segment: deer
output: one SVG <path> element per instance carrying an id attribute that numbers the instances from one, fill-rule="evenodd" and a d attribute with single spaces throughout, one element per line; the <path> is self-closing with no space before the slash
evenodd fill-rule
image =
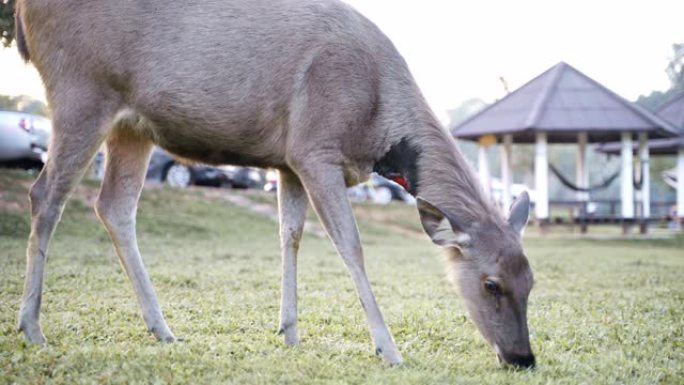
<path id="1" fill-rule="evenodd" d="M 136 212 L 151 151 L 155 144 L 183 159 L 210 164 L 228 164 L 279 169 L 278 202 L 282 271 L 279 329 L 286 345 L 297 345 L 297 255 L 309 202 L 351 276 L 366 317 L 375 352 L 392 366 L 404 362 L 376 301 L 365 270 L 362 243 L 345 188 L 366 180 L 373 171 L 399 182 L 415 197 L 421 223 L 431 241 L 447 250 L 450 272 L 475 324 L 502 363 L 526 369 L 535 365 L 527 324 L 527 301 L 534 281 L 521 241 L 529 213 L 529 197 L 523 193 L 506 215 L 483 190 L 470 165 L 428 105 L 402 56 L 378 27 L 346 3 L 336 0 L 188 0 L 169 7 L 164 0 L 123 1 L 18 0 L 16 4 L 17 47 L 24 60 L 33 64 L 41 76 L 52 113 L 54 127 L 47 162 L 30 189 L 31 232 L 28 239 L 26 276 L 17 328 L 30 343 L 46 344 L 39 320 L 45 266 L 49 242 L 69 196 L 102 144 L 106 147 L 106 171 L 94 209 L 110 236 L 123 268 L 131 282 L 147 328 L 159 341 L 176 341 L 165 319 L 139 250 L 136 235 Z"/>

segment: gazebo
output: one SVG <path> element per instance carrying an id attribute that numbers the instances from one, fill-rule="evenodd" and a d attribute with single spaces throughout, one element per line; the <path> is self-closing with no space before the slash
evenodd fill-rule
<path id="1" fill-rule="evenodd" d="M 649 153 L 655 156 L 677 156 L 677 165 L 676 169 L 677 183 L 676 187 L 677 193 L 677 215 L 679 220 L 684 223 L 684 90 L 657 109 L 656 113 L 669 122 L 678 130 L 679 136 L 666 139 L 653 139 L 648 142 Z M 620 147 L 620 143 L 607 143 L 598 147 L 597 150 L 604 153 L 614 154 L 619 152 Z"/>
<path id="2" fill-rule="evenodd" d="M 622 159 L 621 176 L 621 210 L 620 221 L 625 225 L 636 221 L 634 198 L 632 149 L 635 136 L 638 141 L 638 151 L 643 179 L 642 192 L 642 218 L 650 217 L 649 173 L 648 169 L 649 155 L 647 143 L 649 139 L 669 138 L 676 136 L 676 130 L 670 123 L 645 109 L 623 98 L 566 63 L 560 62 L 500 100 L 453 128 L 451 132 L 458 139 L 478 141 L 479 147 L 478 166 L 483 183 L 488 187 L 489 171 L 486 154 L 486 147 L 499 142 L 501 150 L 503 192 L 502 205 L 507 208 L 511 203 L 511 152 L 513 143 L 535 143 L 534 167 L 536 196 L 535 207 L 535 216 L 541 227 L 549 222 L 548 164 L 548 143 L 578 143 L 576 161 L 576 186 L 585 189 L 590 187 L 586 161 L 588 143 L 620 142 Z M 577 201 L 587 202 L 589 198 L 587 191 L 578 191 Z"/>

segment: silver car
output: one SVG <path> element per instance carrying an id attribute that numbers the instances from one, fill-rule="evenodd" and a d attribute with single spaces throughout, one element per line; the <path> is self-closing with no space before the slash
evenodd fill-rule
<path id="1" fill-rule="evenodd" d="M 0 164 L 14 164 L 41 165 L 45 162 L 48 144 L 52 129 L 51 121 L 44 117 L 13 111 L 0 111 Z"/>

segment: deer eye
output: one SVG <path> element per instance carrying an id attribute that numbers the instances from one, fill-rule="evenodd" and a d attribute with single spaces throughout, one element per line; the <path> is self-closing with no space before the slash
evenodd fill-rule
<path id="1" fill-rule="evenodd" d="M 499 283 L 491 279 L 486 279 L 484 282 L 484 287 L 487 292 L 493 295 L 500 295 L 501 293 L 501 288 Z"/>

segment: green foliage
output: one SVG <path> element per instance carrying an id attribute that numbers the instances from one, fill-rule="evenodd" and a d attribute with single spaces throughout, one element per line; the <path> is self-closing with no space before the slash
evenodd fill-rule
<path id="1" fill-rule="evenodd" d="M 472 98 L 464 101 L 457 107 L 447 111 L 450 119 L 448 125 L 449 130 L 453 130 L 457 126 L 486 107 L 487 107 L 487 103 L 479 98 Z M 465 141 L 459 141 L 459 147 L 460 149 L 468 159 L 475 160 L 477 159 L 477 146 L 473 142 Z"/>
<path id="2" fill-rule="evenodd" d="M 0 110 L 18 111 L 48 117 L 50 116 L 49 110 L 46 104 L 41 101 L 33 99 L 27 96 L 12 96 L 0 95 Z"/>
<path id="3" fill-rule="evenodd" d="M 448 127 L 452 129 L 487 106 L 487 103 L 481 99 L 477 98 L 472 98 L 462 102 L 461 105 L 455 108 L 448 111 L 449 116 L 450 120 Z"/>
<path id="4" fill-rule="evenodd" d="M 529 230 L 525 246 L 535 273 L 535 287 L 530 298 L 529 316 L 532 342 L 539 363 L 535 371 L 515 371 L 501 368 L 466 314 L 463 305 L 444 276 L 443 261 L 437 248 L 416 233 L 411 237 L 386 224 L 396 218 L 395 225 L 410 229 L 415 207 L 394 204 L 386 209 L 363 205 L 356 207 L 365 248 L 367 269 L 385 317 L 406 360 L 405 367 L 387 368 L 373 353 L 363 313 L 346 270 L 327 239 L 305 235 L 301 245 L 299 264 L 299 304 L 302 345 L 288 349 L 275 334 L 278 314 L 280 261 L 276 223 L 215 198 L 202 198 L 192 191 L 146 189 L 139 207 L 138 236 L 144 257 L 170 326 L 183 341 L 170 345 L 155 342 L 145 329 L 131 286 L 117 261 L 107 236 L 85 200 L 95 188 L 85 185 L 68 206 L 51 245 L 43 301 L 42 323 L 49 347 L 28 346 L 14 329 L 24 276 L 26 226 L 0 235 L 0 384 L 154 384 L 159 383 L 202 384 L 682 384 L 684 379 L 684 282 L 681 278 L 683 238 L 646 241 L 626 240 L 596 241 L 563 237 L 539 239 Z M 29 178 L 0 170 L 0 218 L 7 222 L 28 213 L 28 207 L 17 208 L 7 200 L 24 204 Z"/>
<path id="5" fill-rule="evenodd" d="M 684 91 L 684 43 L 682 44 L 673 44 L 673 55 L 668 66 L 666 71 L 670 79 L 671 83 L 671 88 L 675 91 Z"/>
<path id="6" fill-rule="evenodd" d="M 15 27 L 14 14 L 15 0 L 0 0 L 0 39 L 4 45 L 6 47 L 10 46 L 15 37 Z"/>
<path id="7" fill-rule="evenodd" d="M 670 88 L 664 92 L 660 91 L 652 91 L 648 96 L 644 95 L 640 95 L 636 102 L 641 105 L 650 109 L 655 110 L 666 102 L 671 98 L 684 90 L 684 44 L 673 44 L 673 55 L 671 58 L 666 71 L 670 79 L 671 83 Z"/>
<path id="8" fill-rule="evenodd" d="M 14 99 L 14 97 L 4 95 L 0 95 L 0 109 L 11 110 L 15 110 L 16 108 L 16 103 Z"/>
<path id="9" fill-rule="evenodd" d="M 652 111 L 655 111 L 658 107 L 662 105 L 669 99 L 670 91 L 663 92 L 661 91 L 653 91 L 648 95 L 641 95 L 637 98 L 636 103 L 647 108 Z"/>

